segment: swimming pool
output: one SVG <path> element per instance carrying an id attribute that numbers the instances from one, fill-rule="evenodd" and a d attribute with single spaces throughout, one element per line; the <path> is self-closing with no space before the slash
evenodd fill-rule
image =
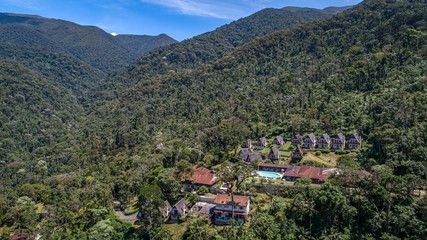
<path id="1" fill-rule="evenodd" d="M 281 175 L 276 173 L 270 172 L 257 172 L 256 174 L 263 177 L 277 178 L 281 178 Z"/>

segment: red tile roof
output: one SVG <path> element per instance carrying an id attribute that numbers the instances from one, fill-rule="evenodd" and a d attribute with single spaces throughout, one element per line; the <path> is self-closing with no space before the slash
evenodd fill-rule
<path id="1" fill-rule="evenodd" d="M 232 205 L 232 199 L 230 195 L 226 194 L 217 194 L 214 200 L 214 204 Z M 234 195 L 234 202 L 236 206 L 247 206 L 249 201 L 249 197 L 248 196 Z"/>
<path id="2" fill-rule="evenodd" d="M 182 176 L 181 180 L 182 182 L 189 181 L 193 182 L 197 184 L 208 185 L 213 185 L 216 181 L 217 183 L 218 179 L 209 169 L 202 167 L 197 168 L 197 166 L 194 166 L 194 173 L 190 178 L 186 179 L 185 180 Z"/>

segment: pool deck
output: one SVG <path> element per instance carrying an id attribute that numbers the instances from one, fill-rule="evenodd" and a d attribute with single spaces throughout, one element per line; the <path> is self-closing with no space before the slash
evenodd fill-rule
<path id="1" fill-rule="evenodd" d="M 256 171 L 256 173 L 273 173 L 278 175 L 281 177 L 272 177 L 257 175 L 257 176 L 261 177 L 270 178 L 274 178 L 278 179 L 278 178 L 282 179 L 283 178 L 283 174 L 277 172 L 261 171 Z"/>

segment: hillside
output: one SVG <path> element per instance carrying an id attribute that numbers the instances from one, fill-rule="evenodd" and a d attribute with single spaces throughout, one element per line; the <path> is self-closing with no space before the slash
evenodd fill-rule
<path id="1" fill-rule="evenodd" d="M 284 132 L 292 133 L 305 132 L 358 132 L 373 145 L 373 151 L 368 153 L 365 160 L 373 156 L 378 162 L 365 162 L 370 164 L 407 160 L 425 161 L 425 148 L 419 138 L 425 139 L 425 105 L 421 104 L 426 96 L 424 90 L 426 70 L 423 66 L 426 56 L 425 3 L 421 1 L 395 2 L 367 1 L 343 13 L 324 20 L 306 24 L 288 31 L 280 31 L 252 41 L 204 69 L 191 72 L 185 71 L 165 75 L 142 81 L 134 88 L 125 92 L 119 100 L 106 105 L 105 110 L 99 109 L 100 113 L 108 109 L 114 109 L 116 116 L 127 119 L 128 123 L 120 126 L 120 132 L 126 133 L 135 131 L 149 135 L 157 131 L 178 132 L 187 139 L 202 143 L 203 139 L 194 136 L 210 135 L 211 128 L 232 117 L 236 117 L 255 130 L 259 124 L 266 125 L 263 133 Z M 119 145 L 134 145 L 133 140 L 129 139 Z M 132 77 L 144 80 L 144 73 Z"/>
<path id="2" fill-rule="evenodd" d="M 116 38 L 96 27 L 88 26 L 83 26 L 67 21 L 53 19 L 49 19 L 37 16 L 18 14 L 0 13 L 0 39 L 14 44 L 47 48 L 56 51 L 60 50 L 73 56 L 106 73 L 124 66 L 139 55 L 137 54 Z"/>
<path id="3" fill-rule="evenodd" d="M 169 46 L 160 47 L 149 52 L 135 61 L 128 67 L 112 75 L 109 80 L 113 86 L 105 86 L 109 89 L 125 88 L 132 86 L 142 79 L 146 79 L 156 75 L 174 72 L 184 69 L 192 70 L 205 65 L 213 63 L 238 47 L 254 39 L 279 30 L 288 29 L 307 22 L 327 17 L 333 15 L 333 11 L 313 9 L 308 8 L 276 9 L 269 8 L 260 11 L 254 14 L 223 26 L 215 30 Z M 339 10 L 344 10 L 347 8 L 335 8 Z"/>
<path id="4" fill-rule="evenodd" d="M 139 35 L 129 35 L 121 34 L 116 36 L 119 40 L 126 44 L 129 48 L 133 50 L 140 56 L 150 51 L 151 50 L 161 46 L 170 45 L 179 42 L 165 34 L 161 34 L 157 36 Z"/>

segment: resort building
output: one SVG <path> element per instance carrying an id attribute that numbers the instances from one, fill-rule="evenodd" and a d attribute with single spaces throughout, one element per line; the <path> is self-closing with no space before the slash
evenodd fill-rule
<path id="1" fill-rule="evenodd" d="M 260 138 L 258 142 L 257 141 L 256 146 L 257 150 L 261 150 L 265 148 L 267 145 L 267 141 L 265 137 L 261 137 L 263 138 Z"/>
<path id="2" fill-rule="evenodd" d="M 273 141 L 272 143 L 276 145 L 276 146 L 280 148 L 281 147 L 285 144 L 285 142 L 281 136 L 277 136 Z"/>
<path id="3" fill-rule="evenodd" d="M 248 156 L 251 152 L 252 151 L 248 148 L 242 148 L 239 154 L 239 158 L 240 160 L 244 160 L 247 159 Z"/>
<path id="4" fill-rule="evenodd" d="M 323 134 L 322 137 L 319 138 L 318 143 L 318 148 L 323 149 L 329 149 L 331 146 L 331 140 L 329 135 L 327 134 Z"/>
<path id="5" fill-rule="evenodd" d="M 291 166 L 288 165 L 275 164 L 267 163 L 259 163 L 258 166 L 257 170 L 260 171 L 278 172 L 284 172 L 287 171 L 285 170 Z"/>
<path id="6" fill-rule="evenodd" d="M 360 136 L 356 133 L 349 139 L 348 144 L 348 148 L 351 149 L 361 149 L 362 144 L 362 140 Z"/>
<path id="7" fill-rule="evenodd" d="M 346 141 L 345 136 L 341 133 L 339 133 L 336 138 L 332 141 L 332 148 L 333 150 L 337 150 L 344 149 Z"/>
<path id="8" fill-rule="evenodd" d="M 245 163 L 250 164 L 254 161 L 262 162 L 262 157 L 261 153 L 249 153 L 246 159 L 245 158 Z"/>
<path id="9" fill-rule="evenodd" d="M 299 134 L 297 134 L 292 140 L 291 145 L 295 146 L 302 145 L 303 143 L 303 137 Z"/>
<path id="10" fill-rule="evenodd" d="M 180 220 L 180 218 L 188 212 L 188 207 L 184 199 L 182 199 L 177 203 L 175 204 L 171 211 L 170 216 L 170 221 L 172 222 L 176 222 Z"/>
<path id="11" fill-rule="evenodd" d="M 310 149 L 314 149 L 317 143 L 317 139 L 315 135 L 312 133 L 310 134 L 308 134 L 304 139 L 304 148 Z"/>
<path id="12" fill-rule="evenodd" d="M 249 139 L 248 138 L 247 143 L 242 144 L 241 146 L 242 150 L 244 148 L 250 149 L 250 151 L 253 147 L 253 145 L 251 139 Z"/>
<path id="13" fill-rule="evenodd" d="M 279 160 L 280 156 L 281 157 L 278 149 L 276 148 L 278 147 L 272 147 L 270 153 L 269 153 L 267 158 L 271 160 L 271 161 L 275 161 Z"/>
<path id="14" fill-rule="evenodd" d="M 182 186 L 182 191 L 189 192 L 195 191 L 199 189 L 201 186 L 205 186 L 209 189 L 219 180 L 217 176 L 210 171 L 209 169 L 202 167 L 197 168 L 197 166 L 194 166 L 194 172 L 192 176 L 188 177 L 184 176 L 181 178 Z"/>
<path id="15" fill-rule="evenodd" d="M 303 159 L 304 153 L 300 146 L 298 145 L 296 149 L 293 153 L 291 157 L 292 161 L 299 161 Z"/>
<path id="16" fill-rule="evenodd" d="M 238 224 L 243 224 L 246 219 L 250 209 L 250 201 L 248 196 L 234 195 L 233 200 L 231 196 L 227 194 L 217 194 L 214 200 L 214 203 L 216 206 L 214 213 L 215 224 L 219 225 L 223 225 L 228 224 L 230 219 L 232 219 L 232 211 L 234 206 L 234 221 Z"/>

